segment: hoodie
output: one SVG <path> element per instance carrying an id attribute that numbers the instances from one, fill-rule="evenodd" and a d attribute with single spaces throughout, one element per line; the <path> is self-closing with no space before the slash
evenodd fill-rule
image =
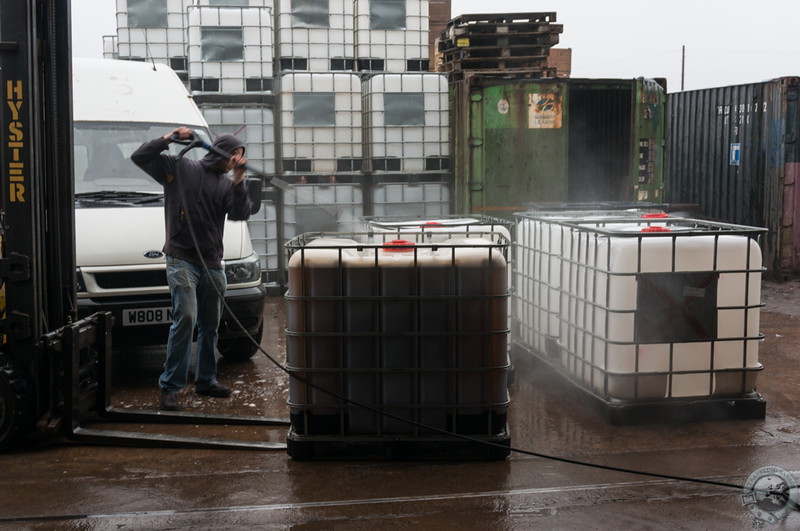
<path id="1" fill-rule="evenodd" d="M 163 250 L 168 256 L 188 261 L 197 265 L 204 264 L 211 269 L 222 269 L 223 233 L 226 216 L 232 220 L 248 220 L 251 206 L 244 181 L 235 185 L 229 174 L 212 167 L 224 157 L 211 150 L 199 161 L 163 154 L 169 144 L 160 137 L 143 144 L 130 156 L 133 162 L 164 187 L 165 205 L 164 209 L 166 240 Z M 213 145 L 228 154 L 245 145 L 235 136 L 225 134 L 216 138 Z M 197 241 L 195 245 L 189 223 Z"/>

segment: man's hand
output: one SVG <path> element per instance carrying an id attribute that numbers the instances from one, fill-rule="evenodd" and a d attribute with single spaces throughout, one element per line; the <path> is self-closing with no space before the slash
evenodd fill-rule
<path id="1" fill-rule="evenodd" d="M 243 154 L 241 149 L 237 149 L 229 160 L 229 167 L 233 172 L 233 177 L 234 184 L 238 184 L 245 179 L 245 175 L 247 159 Z"/>
<path id="2" fill-rule="evenodd" d="M 163 137 L 163 138 L 167 143 L 171 143 L 173 141 L 173 137 L 176 136 L 182 140 L 190 139 L 193 135 L 193 129 L 183 126 L 177 128 Z"/>

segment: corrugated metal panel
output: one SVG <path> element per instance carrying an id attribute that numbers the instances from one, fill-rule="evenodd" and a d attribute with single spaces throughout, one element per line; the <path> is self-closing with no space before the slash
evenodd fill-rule
<path id="1" fill-rule="evenodd" d="M 769 228 L 769 233 L 762 243 L 766 267 L 773 272 L 793 273 L 800 272 L 800 262 L 794 226 L 798 217 L 794 183 L 797 175 L 798 149 L 797 135 L 798 123 L 797 95 L 800 78 L 788 77 L 757 83 L 668 94 L 667 168 L 665 182 L 665 201 L 674 204 L 698 204 L 705 215 L 724 222 Z"/>

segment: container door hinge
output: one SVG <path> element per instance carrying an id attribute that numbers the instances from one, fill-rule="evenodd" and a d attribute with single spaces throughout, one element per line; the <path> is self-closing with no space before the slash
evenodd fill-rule
<path id="1" fill-rule="evenodd" d="M 17 42 L 5 41 L 0 41 L 0 52 L 14 52 L 18 51 L 18 47 L 19 47 Z"/>
<path id="2" fill-rule="evenodd" d="M 481 138 L 477 138 L 473 137 L 471 138 L 470 139 L 470 146 L 474 147 L 478 147 L 483 146 L 483 139 Z"/>
<path id="3" fill-rule="evenodd" d="M 784 143 L 787 144 L 793 144 L 796 140 L 796 135 L 794 134 L 788 134 L 784 135 Z"/>
<path id="4" fill-rule="evenodd" d="M 0 277 L 15 282 L 25 281 L 30 279 L 30 259 L 26 256 L 16 253 L 11 253 L 8 257 L 0 260 Z"/>

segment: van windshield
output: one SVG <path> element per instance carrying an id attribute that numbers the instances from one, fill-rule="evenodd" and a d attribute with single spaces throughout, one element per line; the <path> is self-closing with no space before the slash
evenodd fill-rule
<path id="1" fill-rule="evenodd" d="M 163 187 L 134 164 L 130 159 L 131 154 L 143 143 L 168 133 L 183 124 L 163 124 L 84 122 L 74 122 L 74 160 L 75 194 L 87 194 L 106 191 L 155 193 L 163 193 Z M 185 158 L 200 159 L 206 153 L 201 147 L 185 153 Z M 195 134 L 210 143 L 210 135 L 206 129 L 194 128 Z M 169 146 L 169 153 L 177 155 L 184 146 L 174 143 Z"/>

